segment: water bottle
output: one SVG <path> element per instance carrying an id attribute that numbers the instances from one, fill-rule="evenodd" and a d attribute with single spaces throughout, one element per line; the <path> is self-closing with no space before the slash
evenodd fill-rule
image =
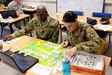
<path id="1" fill-rule="evenodd" d="M 62 65 L 63 67 L 63 75 L 71 75 L 71 73 L 70 62 L 69 57 L 68 59 L 65 55 Z"/>

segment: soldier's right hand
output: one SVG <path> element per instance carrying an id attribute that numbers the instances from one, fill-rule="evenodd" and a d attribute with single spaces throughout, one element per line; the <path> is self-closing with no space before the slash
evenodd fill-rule
<path id="1" fill-rule="evenodd" d="M 68 43 L 68 42 L 69 41 L 65 40 L 60 44 L 64 47 L 67 47 Z"/>
<path id="2" fill-rule="evenodd" d="M 8 35 L 4 37 L 3 40 L 3 41 L 7 41 L 12 39 L 14 38 L 10 35 Z"/>

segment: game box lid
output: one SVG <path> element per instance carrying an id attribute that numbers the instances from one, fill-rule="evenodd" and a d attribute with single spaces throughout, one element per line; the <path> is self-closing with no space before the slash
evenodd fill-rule
<path id="1" fill-rule="evenodd" d="M 96 55 L 82 52 L 77 52 L 76 55 L 73 56 L 71 60 L 71 69 L 74 70 L 82 71 L 96 74 L 101 75 L 103 75 L 104 69 L 104 56 L 102 55 Z"/>

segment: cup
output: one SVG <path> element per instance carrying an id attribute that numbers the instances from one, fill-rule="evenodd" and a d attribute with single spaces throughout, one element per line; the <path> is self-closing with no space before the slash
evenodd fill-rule
<path id="1" fill-rule="evenodd" d="M 66 61 L 68 62 L 63 62 L 63 75 L 71 75 L 70 62 L 71 61 Z"/>

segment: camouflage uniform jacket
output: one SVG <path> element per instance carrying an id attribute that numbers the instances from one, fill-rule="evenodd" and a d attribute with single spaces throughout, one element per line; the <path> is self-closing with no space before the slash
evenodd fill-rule
<path id="1" fill-rule="evenodd" d="M 30 21 L 25 27 L 25 28 L 22 29 L 18 31 L 16 31 L 12 34 L 11 35 L 15 38 L 23 35 L 27 33 L 32 31 L 33 29 L 35 31 L 37 38 L 50 41 L 53 42 L 55 42 L 56 43 L 58 39 L 59 35 L 59 22 L 52 18 L 48 17 L 47 16 L 47 20 L 44 22 L 40 22 L 37 17 L 35 17 L 31 20 Z"/>
<path id="2" fill-rule="evenodd" d="M 16 1 L 13 1 L 9 3 L 8 6 L 8 10 L 14 10 L 19 13 L 22 14 L 24 13 L 22 9 L 22 8 L 26 6 L 22 4 L 18 4 L 14 2 Z"/>
<path id="3" fill-rule="evenodd" d="M 85 23 L 78 22 L 78 28 L 75 30 L 71 32 L 69 30 L 67 33 L 68 38 L 67 36 L 67 38 L 68 42 L 72 45 L 70 46 L 75 46 L 77 50 L 83 51 L 91 53 L 94 53 L 100 46 L 100 42 L 101 40 L 97 34 L 91 26 Z"/>

